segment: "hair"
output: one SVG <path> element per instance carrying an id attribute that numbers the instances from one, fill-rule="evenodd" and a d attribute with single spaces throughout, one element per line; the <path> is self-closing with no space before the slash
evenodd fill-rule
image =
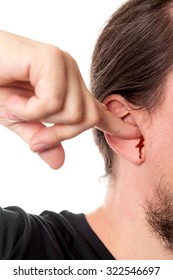
<path id="1" fill-rule="evenodd" d="M 173 1 L 169 0 L 129 0 L 113 14 L 103 29 L 98 39 L 93 53 L 91 67 L 91 90 L 96 99 L 103 102 L 106 97 L 112 94 L 118 94 L 124 97 L 129 104 L 134 105 L 136 108 L 145 109 L 150 112 L 160 104 L 163 99 L 164 85 L 168 76 L 172 69 L 173 65 L 173 22 L 171 13 L 173 5 Z M 94 138 L 104 159 L 106 175 L 112 174 L 113 152 L 105 140 L 104 133 L 98 129 L 94 129 Z"/>
<path id="2" fill-rule="evenodd" d="M 159 184 L 156 186 L 154 194 L 150 199 L 147 198 L 145 202 L 144 209 L 146 215 L 146 219 L 148 223 L 148 227 L 152 235 L 153 235 L 162 242 L 164 247 L 172 253 L 173 251 L 173 199 L 172 184 L 169 182 L 165 181 L 165 175 L 160 178 Z"/>

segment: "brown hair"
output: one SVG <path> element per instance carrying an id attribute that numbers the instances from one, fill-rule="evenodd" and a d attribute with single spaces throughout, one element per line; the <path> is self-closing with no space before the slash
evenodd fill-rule
<path id="1" fill-rule="evenodd" d="M 171 12 L 173 1 L 169 0 L 130 0 L 112 15 L 99 37 L 94 50 L 91 67 L 91 90 L 95 97 L 101 102 L 109 95 L 115 93 L 124 97 L 129 103 L 138 107 L 150 110 L 156 107 L 161 101 L 163 94 L 163 84 L 167 77 L 173 66 L 173 24 Z M 95 129 L 94 134 L 96 143 L 105 160 L 105 169 L 107 174 L 112 174 L 112 151 L 105 139 L 103 132 Z"/>

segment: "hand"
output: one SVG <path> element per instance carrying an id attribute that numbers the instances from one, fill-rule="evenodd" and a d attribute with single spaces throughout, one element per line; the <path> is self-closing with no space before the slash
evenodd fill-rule
<path id="1" fill-rule="evenodd" d="M 125 138 L 130 136 L 134 138 L 139 136 L 139 132 L 137 128 L 124 122 L 120 119 L 109 112 L 105 106 L 94 99 L 87 89 L 84 83 L 77 65 L 73 58 L 67 53 L 62 51 L 56 47 L 41 43 L 8 33 L 4 32 L 0 32 L 0 65 L 3 70 L 0 74 L 0 122 L 15 132 L 25 140 L 33 151 L 38 153 L 51 167 L 57 169 L 64 163 L 64 151 L 61 142 L 71 138 L 92 127 L 96 126 L 105 132 L 115 134 L 120 137 Z M 44 123 L 49 123 L 54 124 L 50 127 L 46 127 Z"/>

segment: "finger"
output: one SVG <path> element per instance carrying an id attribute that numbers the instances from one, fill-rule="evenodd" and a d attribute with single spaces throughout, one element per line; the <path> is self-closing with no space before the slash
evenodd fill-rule
<path id="1" fill-rule="evenodd" d="M 125 122 L 120 118 L 116 116 L 108 110 L 106 106 L 96 100 L 100 117 L 99 122 L 96 126 L 99 130 L 101 130 L 106 133 L 113 135 L 115 135 L 120 138 L 127 139 L 135 139 L 141 137 L 141 133 L 138 127 Z"/>
<path id="2" fill-rule="evenodd" d="M 1 124 L 4 123 L 3 120 L 8 124 L 9 120 L 16 120 L 17 118 L 18 122 L 20 119 L 14 116 L 14 114 L 9 111 L 8 110 L 6 105 L 8 101 L 8 100 L 12 95 L 25 96 L 25 98 L 28 98 L 32 96 L 33 94 L 33 92 L 31 88 L 29 88 L 29 85 L 26 85 L 26 87 L 23 85 L 22 84 L 19 88 L 14 85 L 10 84 L 12 85 L 4 86 L 0 86 L 0 110 Z"/>
<path id="3" fill-rule="evenodd" d="M 82 119 L 84 112 L 84 96 L 83 81 L 82 83 L 80 77 L 77 72 L 76 75 L 74 74 L 75 68 L 71 66 L 69 61 L 67 64 L 68 69 L 67 78 L 68 84 L 66 90 L 66 94 L 63 107 L 61 111 L 48 117 L 41 120 L 41 121 L 46 123 L 65 124 L 74 124 L 79 123 Z"/>
<path id="4" fill-rule="evenodd" d="M 49 149 L 39 153 L 37 154 L 53 169 L 58 169 L 63 165 L 65 158 L 65 153 L 63 148 L 61 144 L 60 144 L 53 148 Z"/>
<path id="5" fill-rule="evenodd" d="M 43 130 L 45 127 L 43 124 L 39 123 L 30 123 L 21 122 L 17 123 L 12 123 L 11 126 L 7 127 L 9 128 L 21 137 L 25 142 L 29 143 L 30 139 L 34 136 L 33 135 Z M 65 156 L 63 148 L 61 144 L 59 144 L 52 149 L 50 148 L 38 153 L 41 158 L 53 169 L 58 169 L 62 166 L 64 162 Z"/>
<path id="6" fill-rule="evenodd" d="M 87 93 L 87 94 L 84 95 L 83 104 L 83 114 L 82 121 L 76 124 L 65 124 L 67 125 L 61 124 L 56 124 L 50 127 L 46 127 L 42 130 L 37 133 L 32 137 L 30 141 L 30 145 L 31 149 L 35 152 L 39 152 L 42 151 L 47 148 L 54 147 L 58 144 L 65 140 L 70 139 L 91 128 L 95 126 L 99 121 L 98 120 L 98 111 L 91 95 Z"/>
<path id="7" fill-rule="evenodd" d="M 87 124 L 79 123 L 81 124 L 73 125 L 55 125 L 51 127 L 47 127 L 35 134 L 33 136 L 30 141 L 30 148 L 35 152 L 41 152 L 48 148 L 48 149 L 56 147 L 58 144 L 64 141 L 75 137 L 84 131 L 85 131 L 90 128 Z"/>
<path id="8" fill-rule="evenodd" d="M 35 95 L 29 98 L 27 98 L 20 96 L 13 96 L 9 98 L 6 105 L 8 110 L 19 118 L 23 120 L 37 120 L 48 116 L 58 111 L 62 108 L 65 96 L 66 88 L 66 82 L 65 84 L 66 76 L 66 70 L 64 56 L 62 51 L 57 48 L 53 47 L 46 47 L 48 48 L 43 48 L 43 52 L 41 47 L 38 57 L 36 57 L 36 61 L 32 58 L 27 62 L 30 66 L 26 77 L 24 78 L 29 80 L 35 91 Z"/>

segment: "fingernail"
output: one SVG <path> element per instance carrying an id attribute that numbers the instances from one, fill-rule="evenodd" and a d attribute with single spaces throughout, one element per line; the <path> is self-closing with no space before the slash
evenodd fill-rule
<path id="1" fill-rule="evenodd" d="M 33 152 L 42 152 L 49 149 L 51 147 L 47 144 L 43 143 L 37 143 L 39 144 L 34 144 L 31 148 Z"/>

